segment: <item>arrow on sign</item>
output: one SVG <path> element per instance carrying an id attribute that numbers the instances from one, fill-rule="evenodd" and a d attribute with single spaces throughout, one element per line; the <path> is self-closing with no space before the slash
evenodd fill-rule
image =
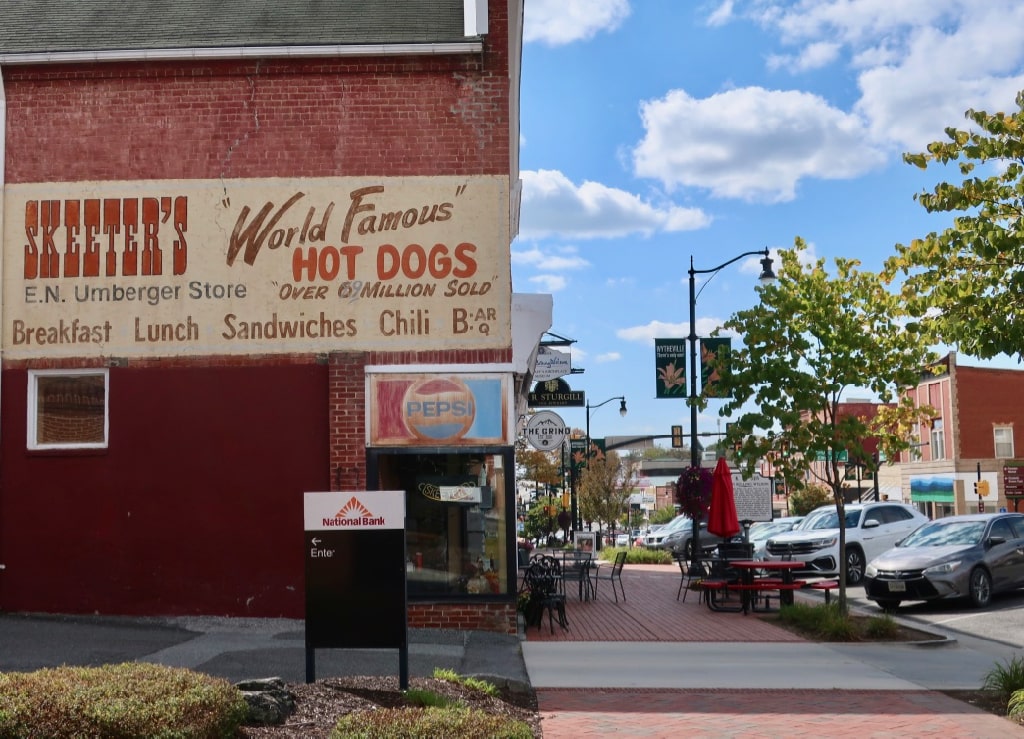
<path id="1" fill-rule="evenodd" d="M 314 537 L 311 541 L 312 541 L 313 546 L 318 546 L 321 540 L 318 538 Z"/>

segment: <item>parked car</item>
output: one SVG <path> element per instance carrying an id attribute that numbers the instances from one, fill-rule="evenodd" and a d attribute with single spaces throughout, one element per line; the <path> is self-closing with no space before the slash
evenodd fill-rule
<path id="1" fill-rule="evenodd" d="M 764 559 L 765 551 L 768 539 L 774 535 L 793 530 L 805 519 L 801 516 L 791 516 L 787 517 L 781 517 L 765 522 L 756 522 L 748 529 L 747 542 L 754 544 L 753 559 Z"/>
<path id="2" fill-rule="evenodd" d="M 643 547 L 653 549 L 660 549 L 664 548 L 664 539 L 676 528 L 683 525 L 690 525 L 690 519 L 684 515 L 679 515 L 674 518 L 668 523 L 656 528 L 652 526 L 648 534 L 643 537 Z"/>
<path id="3" fill-rule="evenodd" d="M 683 556 L 689 559 L 693 556 L 690 542 L 692 538 L 692 519 L 682 513 L 667 524 L 649 533 L 644 537 L 643 544 L 646 548 L 668 550 L 674 554 Z M 722 538 L 707 532 L 707 522 L 700 522 L 699 540 L 701 547 L 711 547 L 721 542 Z"/>
<path id="4" fill-rule="evenodd" d="M 845 537 L 846 583 L 856 585 L 862 581 L 867 562 L 875 558 L 929 519 L 912 505 L 888 501 L 845 505 Z M 764 559 L 768 561 L 790 559 L 806 563 L 801 573 L 834 576 L 840 572 L 839 519 L 835 505 L 829 504 L 811 511 L 797 529 L 771 536 L 767 542 Z"/>
<path id="5" fill-rule="evenodd" d="M 620 533 L 616 535 L 615 542 L 615 547 L 628 547 L 630 544 L 631 538 L 629 533 Z"/>
<path id="6" fill-rule="evenodd" d="M 866 567 L 864 583 L 866 596 L 885 610 L 896 609 L 903 600 L 931 600 L 951 598 L 968 598 L 975 607 L 986 608 L 994 593 L 1024 587 L 1024 513 L 999 513 L 950 516 L 924 524 L 892 548 L 870 561 Z"/>

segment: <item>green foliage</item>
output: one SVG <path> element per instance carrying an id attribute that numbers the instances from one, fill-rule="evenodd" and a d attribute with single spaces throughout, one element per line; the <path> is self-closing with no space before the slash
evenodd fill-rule
<path id="1" fill-rule="evenodd" d="M 484 680 L 477 678 L 457 675 L 454 671 L 442 668 L 434 668 L 433 677 L 437 679 L 459 684 L 481 693 L 491 696 L 498 696 L 498 690 L 496 686 Z"/>
<path id="2" fill-rule="evenodd" d="M 674 507 L 665 507 L 656 510 L 650 515 L 650 524 L 667 524 L 679 514 Z"/>
<path id="3" fill-rule="evenodd" d="M 791 490 L 788 496 L 789 514 L 795 516 L 804 516 L 811 511 L 832 501 L 831 492 L 823 486 L 815 484 L 797 486 Z"/>
<path id="4" fill-rule="evenodd" d="M 1009 716 L 1014 717 L 1024 716 L 1024 690 L 1018 690 L 1013 693 L 1009 699 L 1007 712 Z"/>
<path id="5" fill-rule="evenodd" d="M 872 616 L 862 623 L 851 618 L 849 614 L 836 603 L 814 605 L 801 603 L 781 607 L 779 613 L 780 621 L 813 638 L 824 641 L 845 642 L 858 641 L 864 639 L 885 639 L 895 636 L 898 626 L 890 615 Z"/>
<path id="6" fill-rule="evenodd" d="M 1014 693 L 1024 690 L 1024 657 L 1016 656 L 1011 659 L 995 665 L 986 675 L 983 681 L 982 688 L 986 690 L 992 690 L 998 692 L 1003 700 L 1009 701 Z"/>
<path id="7" fill-rule="evenodd" d="M 735 420 L 727 429 L 726 446 L 742 445 L 737 464 L 746 475 L 752 475 L 761 460 L 767 459 L 790 490 L 808 480 L 827 486 L 842 516 L 845 479 L 841 456 L 868 458 L 863 440 L 874 437 L 888 459 L 913 442 L 905 432 L 906 419 L 923 413 L 902 390 L 918 385 L 921 369 L 933 361 L 928 335 L 904 326 L 906 315 L 902 298 L 890 292 L 878 274 L 859 270 L 859 260 L 836 258 L 830 272 L 822 259 L 811 261 L 804 242 L 797 237 L 793 249 L 780 252 L 782 264 L 774 284 L 757 287 L 761 300 L 756 307 L 733 314 L 723 326 L 743 337 L 742 347 L 734 346 L 728 362 L 716 364 L 720 376 L 719 391 L 728 398 L 719 413 Z M 848 415 L 840 405 L 847 389 L 865 390 L 890 407 L 887 413 L 873 418 Z M 840 565 L 839 609 L 846 611 L 845 560 Z M 840 528 L 840 547 L 845 545 L 845 531 Z"/>
<path id="8" fill-rule="evenodd" d="M 925 170 L 933 163 L 950 172 L 954 162 L 963 178 L 958 184 L 939 183 L 932 192 L 921 192 L 914 197 L 929 213 L 954 213 L 953 226 L 896 247 L 897 254 L 886 262 L 886 277 L 891 280 L 903 274 L 902 297 L 915 321 L 935 331 L 939 339 L 973 356 L 987 358 L 1002 353 L 1020 358 L 1024 337 L 1024 276 L 1020 268 L 1024 261 L 1024 91 L 1016 96 L 1017 110 L 1010 114 L 968 110 L 965 117 L 973 124 L 971 131 L 946 128 L 947 141 L 932 142 L 924 153 L 904 154 L 904 161 Z"/>
<path id="9" fill-rule="evenodd" d="M 492 715 L 473 709 L 450 707 L 446 708 L 389 708 L 354 712 L 342 717 L 331 733 L 331 739 L 363 738 L 368 739 L 437 739 L 441 737 L 458 737 L 462 739 L 533 739 L 532 729 L 525 722 Z"/>
<path id="10" fill-rule="evenodd" d="M 176 739 L 222 737 L 234 737 L 245 719 L 248 709 L 241 692 L 225 680 L 181 669 L 143 663 L 127 663 L 98 667 L 61 667 L 26 673 L 0 673 L 0 737 L 44 736 L 57 739 L 100 735 L 106 739 L 155 738 Z"/>
<path id="11" fill-rule="evenodd" d="M 413 688 L 405 692 L 406 699 L 410 705 L 421 707 L 433 707 L 437 708 L 456 707 L 462 707 L 465 705 L 460 701 L 454 700 L 430 690 Z"/>
<path id="12" fill-rule="evenodd" d="M 578 503 L 580 515 L 583 520 L 597 522 L 603 528 L 609 528 L 612 522 L 616 522 L 625 508 L 629 497 L 633 490 L 630 481 L 634 480 L 637 460 L 630 456 L 620 456 L 613 451 L 606 454 L 600 453 L 590 458 L 587 465 L 581 469 L 577 483 Z"/>
<path id="13" fill-rule="evenodd" d="M 885 615 L 872 617 L 865 625 L 863 630 L 864 636 L 870 639 L 882 640 L 894 638 L 897 635 L 899 627 L 895 620 L 890 615 L 886 614 Z"/>
<path id="14" fill-rule="evenodd" d="M 626 564 L 672 564 L 673 560 L 671 555 L 668 551 L 647 549 L 642 547 L 606 547 L 601 550 L 599 557 L 603 560 L 610 562 L 614 561 L 616 554 L 624 549 L 627 553 Z"/>

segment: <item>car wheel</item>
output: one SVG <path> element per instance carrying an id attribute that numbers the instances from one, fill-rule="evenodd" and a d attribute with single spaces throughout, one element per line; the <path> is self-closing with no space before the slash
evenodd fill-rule
<path id="1" fill-rule="evenodd" d="M 855 548 L 848 548 L 846 555 L 846 579 L 847 585 L 856 585 L 860 584 L 864 576 L 865 566 L 865 561 L 864 556 L 860 549 Z"/>
<path id="2" fill-rule="evenodd" d="M 892 613 L 898 610 L 901 601 L 897 599 L 881 599 L 876 601 L 879 608 L 886 613 Z"/>
<path id="3" fill-rule="evenodd" d="M 991 601 L 992 593 L 991 584 L 991 578 L 988 572 L 982 568 L 977 568 L 970 574 L 969 589 L 969 595 L 972 605 L 977 608 L 983 608 L 988 606 Z"/>
<path id="4" fill-rule="evenodd" d="M 687 561 L 693 561 L 694 551 L 694 543 L 692 539 L 689 539 L 685 544 L 683 548 L 684 555 Z"/>

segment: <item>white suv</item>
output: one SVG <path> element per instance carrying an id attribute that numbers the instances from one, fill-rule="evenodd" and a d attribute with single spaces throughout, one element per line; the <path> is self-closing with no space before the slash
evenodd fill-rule
<path id="1" fill-rule="evenodd" d="M 882 501 L 862 504 L 849 504 L 845 505 L 846 553 L 847 585 L 857 585 L 863 580 L 866 563 L 891 547 L 929 519 L 910 504 Z M 797 529 L 770 537 L 766 545 L 765 560 L 792 560 L 807 563 L 803 573 L 838 576 L 840 563 L 839 544 L 839 520 L 835 505 L 831 504 L 817 508 L 808 515 Z"/>

